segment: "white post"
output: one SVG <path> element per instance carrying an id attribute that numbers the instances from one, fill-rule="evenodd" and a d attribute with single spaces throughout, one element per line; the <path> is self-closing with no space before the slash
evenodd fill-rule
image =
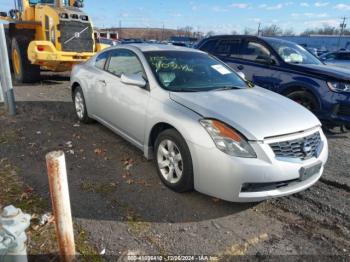
<path id="1" fill-rule="evenodd" d="M 72 219 L 68 184 L 67 177 L 65 158 L 64 152 L 60 151 L 57 151 L 46 154 L 46 159 L 51 198 L 53 211 L 55 219 L 57 236 L 61 259 L 65 262 L 69 262 L 74 260 L 75 252 L 74 235 Z"/>
<path id="2" fill-rule="evenodd" d="M 1 88 L 0 97 L 0 103 L 4 102 L 4 96 L 3 98 L 4 94 L 3 96 L 4 92 L 4 91 L 1 84 L 1 79 L 0 80 L 0 90 Z M 0 77 L 1 78 L 1 75 Z"/>
<path id="3" fill-rule="evenodd" d="M 3 92 L 3 96 L 5 103 L 5 104 L 8 108 L 9 112 L 10 115 L 14 115 L 16 114 L 16 110 L 14 96 L 12 81 L 9 60 L 8 55 L 8 51 L 6 41 L 5 33 L 3 24 L 0 24 L 0 67 L 1 79 L 0 79 Z"/>

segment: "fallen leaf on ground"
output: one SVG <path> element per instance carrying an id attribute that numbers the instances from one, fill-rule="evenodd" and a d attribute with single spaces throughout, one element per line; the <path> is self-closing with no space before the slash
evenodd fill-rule
<path id="1" fill-rule="evenodd" d="M 96 155 L 105 155 L 107 151 L 106 149 L 96 148 L 94 151 Z"/>
<path id="2" fill-rule="evenodd" d="M 130 179 L 125 182 L 130 185 L 134 183 L 134 180 Z"/>

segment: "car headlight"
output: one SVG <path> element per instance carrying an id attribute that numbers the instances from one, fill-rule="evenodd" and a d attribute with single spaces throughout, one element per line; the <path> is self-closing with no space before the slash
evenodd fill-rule
<path id="1" fill-rule="evenodd" d="M 333 91 L 336 92 L 350 92 L 350 83 L 338 82 L 332 81 L 328 81 L 330 82 L 327 82 L 328 87 Z"/>
<path id="2" fill-rule="evenodd" d="M 217 148 L 222 151 L 232 156 L 240 157 L 245 158 L 257 158 L 256 154 L 253 148 L 249 144 L 247 140 L 240 134 L 232 128 L 221 122 L 217 120 L 205 119 L 201 119 L 200 123 L 206 130 L 209 134 L 213 140 Z"/>

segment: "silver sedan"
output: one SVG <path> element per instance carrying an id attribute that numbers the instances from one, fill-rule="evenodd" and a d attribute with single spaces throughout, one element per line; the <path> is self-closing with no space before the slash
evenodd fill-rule
<path id="1" fill-rule="evenodd" d="M 178 192 L 182 192 L 194 189 L 200 192 L 229 201 L 242 202 L 258 201 L 272 197 L 284 196 L 304 190 L 318 181 L 322 174 L 328 155 L 327 141 L 322 131 L 320 122 L 311 112 L 287 98 L 253 85 L 242 78 L 225 64 L 203 52 L 186 48 L 166 45 L 135 44 L 113 47 L 103 51 L 85 63 L 74 67 L 71 77 L 71 88 L 77 116 L 81 122 L 87 123 L 94 119 L 106 126 L 142 150 L 147 159 L 154 158 L 160 178 L 165 185 Z"/>

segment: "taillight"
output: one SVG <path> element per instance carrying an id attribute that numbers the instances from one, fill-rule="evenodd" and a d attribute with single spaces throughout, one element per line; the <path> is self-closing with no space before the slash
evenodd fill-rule
<path id="1" fill-rule="evenodd" d="M 45 50 L 44 46 L 39 46 L 41 45 L 37 46 L 37 50 L 40 51 L 40 52 Z"/>

